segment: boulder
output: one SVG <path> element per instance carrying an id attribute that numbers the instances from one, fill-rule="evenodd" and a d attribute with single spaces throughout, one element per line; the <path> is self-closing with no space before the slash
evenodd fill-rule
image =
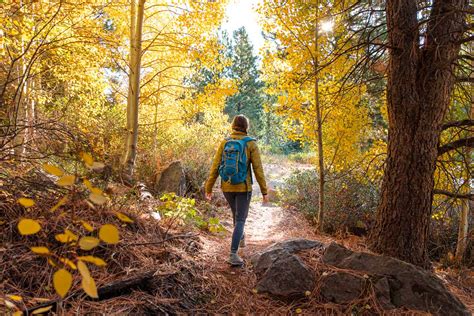
<path id="1" fill-rule="evenodd" d="M 276 249 L 271 249 L 259 254 L 257 254 L 251 257 L 251 262 L 255 273 L 262 274 L 266 272 L 268 268 L 270 268 L 274 262 L 278 259 L 282 257 L 287 257 L 291 255 L 287 250 L 279 248 L 274 248 Z"/>
<path id="2" fill-rule="evenodd" d="M 340 304 L 348 303 L 360 297 L 364 290 L 365 286 L 365 279 L 359 276 L 344 272 L 337 272 L 331 274 L 325 275 L 324 274 L 320 281 L 321 283 L 320 291 L 321 295 L 327 300 L 335 303 Z"/>
<path id="3" fill-rule="evenodd" d="M 170 164 L 167 168 L 163 170 L 156 185 L 155 190 L 159 192 L 173 192 L 179 195 L 184 195 L 186 188 L 186 182 L 184 170 L 180 161 L 175 161 Z"/>
<path id="4" fill-rule="evenodd" d="M 279 250 L 284 250 L 290 254 L 297 253 L 295 252 L 316 248 L 320 248 L 324 247 L 324 244 L 318 241 L 305 239 L 301 238 L 294 238 L 296 239 L 291 239 L 284 241 L 275 243 L 271 245 L 259 253 L 255 254 L 251 257 L 251 261 L 254 267 L 256 266 L 259 261 L 260 257 L 265 253 L 264 261 L 269 260 L 268 257 L 273 258 L 274 254 L 279 252 Z"/>
<path id="5" fill-rule="evenodd" d="M 440 279 L 428 271 L 423 270 L 411 264 L 390 257 L 360 252 L 354 252 L 343 247 L 335 243 L 331 243 L 326 249 L 322 257 L 323 263 L 343 269 L 353 270 L 365 273 L 372 282 L 377 296 L 381 299 L 381 304 L 386 308 L 405 308 L 423 311 L 431 313 L 435 315 L 471 315 L 466 307 L 453 295 L 448 291 Z M 320 294 L 325 295 L 323 291 Z"/>
<path id="6" fill-rule="evenodd" d="M 259 293 L 268 293 L 278 297 L 289 298 L 301 296 L 304 296 L 306 291 L 311 291 L 315 284 L 315 279 L 314 274 L 298 257 L 283 250 L 277 257 L 276 259 L 265 272 L 262 277 L 258 282 L 256 288 Z"/>
<path id="7" fill-rule="evenodd" d="M 298 296 L 303 296 L 306 291 L 311 291 L 315 284 L 314 272 L 309 269 L 294 253 L 302 250 L 323 247 L 323 244 L 317 241 L 304 239 L 293 239 L 282 242 L 276 243 L 251 257 L 251 262 L 258 277 L 257 290 L 263 292 L 280 297 L 288 298 Z"/>

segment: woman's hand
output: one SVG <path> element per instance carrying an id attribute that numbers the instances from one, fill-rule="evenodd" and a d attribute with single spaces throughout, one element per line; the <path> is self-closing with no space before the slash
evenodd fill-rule
<path id="1" fill-rule="evenodd" d="M 206 193 L 205 196 L 206 200 L 211 201 L 212 199 L 212 193 Z"/>

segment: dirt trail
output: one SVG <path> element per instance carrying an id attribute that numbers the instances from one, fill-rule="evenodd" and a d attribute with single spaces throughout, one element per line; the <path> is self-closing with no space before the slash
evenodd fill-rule
<path id="1" fill-rule="evenodd" d="M 326 238 L 316 235 L 314 229 L 300 213 L 285 210 L 275 203 L 267 206 L 262 206 L 262 199 L 258 185 L 254 183 L 253 195 L 245 230 L 247 247 L 239 249 L 239 253 L 247 263 L 243 268 L 231 268 L 226 261 L 229 254 L 232 229 L 232 221 L 229 208 L 225 207 L 221 220 L 227 231 L 220 237 L 207 235 L 201 237 L 203 248 L 199 255 L 206 269 L 205 273 L 209 281 L 215 284 L 214 293 L 214 298 L 209 306 L 206 306 L 206 312 L 219 313 L 239 312 L 244 313 L 269 314 L 286 314 L 294 308 L 283 303 L 272 300 L 265 296 L 254 293 L 256 282 L 255 275 L 251 269 L 249 260 L 253 254 L 267 247 L 273 243 L 291 238 L 299 237 L 320 240 L 327 243 Z M 275 188 L 283 184 L 285 179 L 296 169 L 306 169 L 310 166 L 286 163 L 284 164 L 268 164 L 264 166 L 265 176 L 270 187 Z"/>
<path id="2" fill-rule="evenodd" d="M 315 238 L 314 230 L 308 222 L 299 214 L 282 209 L 282 207 L 274 203 L 269 203 L 269 205 L 262 205 L 262 197 L 258 184 L 254 182 L 253 189 L 253 194 L 245 229 L 247 247 L 240 249 L 240 253 L 244 259 L 248 259 L 254 252 L 260 250 L 273 243 L 294 237 Z M 232 227 L 232 222 L 229 209 L 225 207 L 227 212 L 221 220 L 224 226 L 227 230 L 224 237 L 217 237 L 203 238 L 204 246 L 204 255 L 217 261 L 222 262 L 226 260 L 229 252 Z M 268 164 L 264 165 L 265 176 L 269 187 L 275 189 L 282 186 L 286 178 L 292 174 L 292 172 L 298 169 L 307 169 L 311 166 L 286 162 L 278 164 Z"/>

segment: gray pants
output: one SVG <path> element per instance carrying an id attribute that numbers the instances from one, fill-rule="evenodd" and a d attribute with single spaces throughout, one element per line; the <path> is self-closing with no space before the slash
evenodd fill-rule
<path id="1" fill-rule="evenodd" d="M 224 192 L 224 195 L 231 208 L 233 217 L 234 228 L 232 237 L 231 250 L 232 253 L 236 253 L 238 250 L 240 241 L 243 237 L 244 233 L 244 228 L 249 209 L 251 197 L 251 192 Z"/>

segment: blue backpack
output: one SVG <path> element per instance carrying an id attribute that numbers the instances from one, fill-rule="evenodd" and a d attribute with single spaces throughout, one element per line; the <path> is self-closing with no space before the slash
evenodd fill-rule
<path id="1" fill-rule="evenodd" d="M 246 181 L 248 169 L 248 159 L 246 151 L 246 146 L 248 142 L 254 140 L 254 139 L 250 137 L 246 137 L 242 139 L 235 139 L 227 138 L 225 143 L 219 168 L 219 174 L 221 178 L 224 182 L 229 182 L 232 184 L 236 184 L 243 183 Z"/>

